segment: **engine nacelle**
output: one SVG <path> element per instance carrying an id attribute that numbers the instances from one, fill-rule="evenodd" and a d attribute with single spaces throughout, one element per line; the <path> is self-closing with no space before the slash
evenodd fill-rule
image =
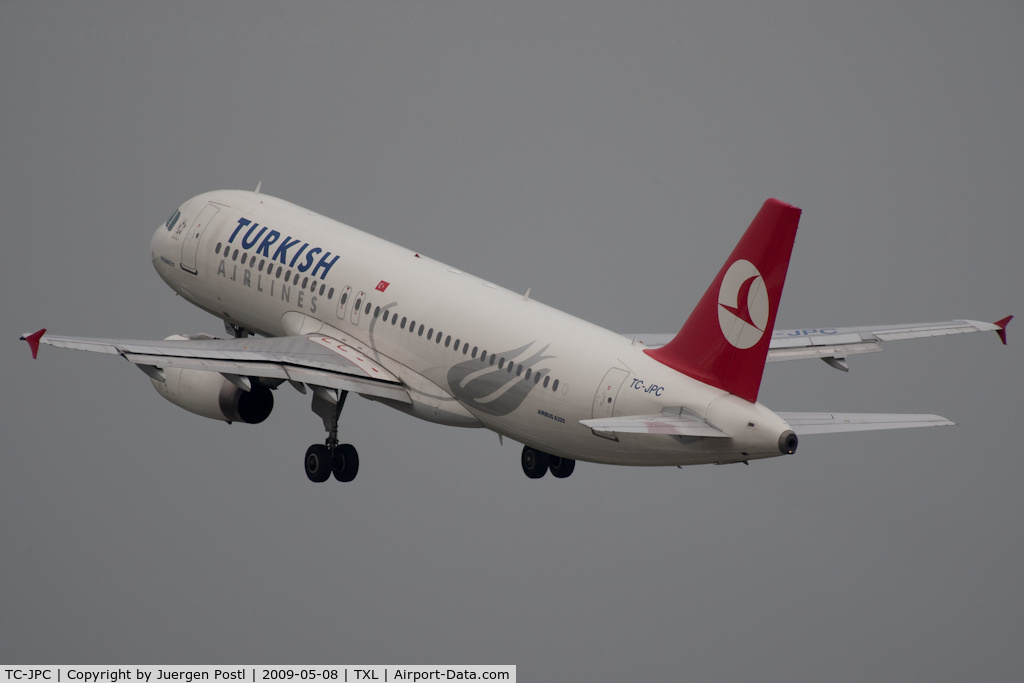
<path id="1" fill-rule="evenodd" d="M 274 402 L 271 390 L 256 381 L 252 381 L 252 391 L 244 391 L 219 373 L 199 370 L 175 368 L 162 368 L 164 381 L 150 378 L 159 394 L 172 403 L 191 412 L 208 418 L 230 422 L 238 421 L 253 424 L 263 422 L 272 412 Z"/>

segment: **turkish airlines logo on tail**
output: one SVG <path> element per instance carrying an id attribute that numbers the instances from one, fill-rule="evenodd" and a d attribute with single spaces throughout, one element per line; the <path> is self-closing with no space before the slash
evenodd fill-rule
<path id="1" fill-rule="evenodd" d="M 734 262 L 727 271 L 721 283 L 718 300 L 718 313 L 721 330 L 727 341 L 737 349 L 749 349 L 761 340 L 768 322 L 770 306 L 765 283 L 759 271 L 750 261 L 740 259 Z"/>

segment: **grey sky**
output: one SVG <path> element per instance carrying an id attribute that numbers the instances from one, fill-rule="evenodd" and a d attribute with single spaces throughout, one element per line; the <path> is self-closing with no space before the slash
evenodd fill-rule
<path id="1" fill-rule="evenodd" d="M 742 466 L 635 470 L 582 463 L 569 481 L 525 479 L 517 445 L 484 431 L 436 427 L 358 398 L 347 402 L 342 436 L 361 450 L 361 475 L 352 485 L 309 484 L 299 463 L 306 447 L 324 436 L 306 398 L 284 388 L 266 424 L 227 426 L 193 416 L 160 399 L 143 374 L 116 358 L 49 349 L 34 364 L 18 335 L 45 326 L 58 333 L 161 338 L 174 332 L 222 331 L 218 321 L 176 299 L 147 262 L 150 234 L 188 196 L 219 188 L 263 189 L 618 331 L 676 331 L 766 197 L 774 196 L 805 209 L 778 322 L 786 327 L 1022 316 L 1021 220 L 1024 8 L 1015 3 L 716 3 L 381 3 L 265 4 L 5 3 L 0 6 L 0 164 L 3 436 L 0 482 L 0 660 L 33 662 L 247 662 L 514 663 L 523 680 L 625 680 L 639 674 L 696 680 L 1006 680 L 1024 667 L 1021 415 L 1023 326 L 1011 325 L 1009 348 L 990 335 L 909 342 L 853 359 L 848 376 L 813 361 L 769 366 L 760 398 L 773 409 L 936 412 L 960 423 L 952 428 L 805 438 L 797 455 Z"/>

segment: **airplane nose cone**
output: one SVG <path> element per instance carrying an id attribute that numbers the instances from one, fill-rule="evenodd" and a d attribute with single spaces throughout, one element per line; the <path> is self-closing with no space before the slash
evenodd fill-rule
<path id="1" fill-rule="evenodd" d="M 165 226 L 161 225 L 154 233 L 151 239 L 151 259 L 155 265 L 159 259 L 163 249 L 162 250 L 163 241 L 168 232 L 167 228 Z"/>
<path id="2" fill-rule="evenodd" d="M 152 264 L 157 271 L 165 280 L 176 269 L 181 250 L 180 244 L 174 237 L 173 232 L 177 225 L 177 221 L 173 222 L 169 221 L 154 230 L 150 243 Z M 172 218 L 177 219 L 180 215 L 180 210 Z"/>
<path id="3" fill-rule="evenodd" d="M 156 229 L 151 239 L 151 257 L 155 267 L 158 261 L 163 260 L 168 266 L 173 266 L 174 262 L 167 257 L 171 254 L 164 252 L 174 252 L 169 247 L 172 241 L 171 236 L 176 227 L 178 227 L 182 212 L 180 207 L 165 222 L 165 223 Z"/>

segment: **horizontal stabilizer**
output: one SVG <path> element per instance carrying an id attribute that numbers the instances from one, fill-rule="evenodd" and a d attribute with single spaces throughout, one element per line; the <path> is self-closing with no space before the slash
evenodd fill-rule
<path id="1" fill-rule="evenodd" d="M 728 436 L 697 416 L 679 408 L 665 408 L 661 414 L 640 415 L 595 419 L 581 420 L 580 423 L 598 432 L 638 433 L 701 437 L 723 437 Z"/>
<path id="2" fill-rule="evenodd" d="M 787 413 L 781 412 L 777 415 L 784 420 L 801 436 L 812 434 L 895 429 L 935 426 L 952 426 L 954 422 L 935 414 L 881 414 L 859 413 L 801 413 L 795 412 Z"/>

